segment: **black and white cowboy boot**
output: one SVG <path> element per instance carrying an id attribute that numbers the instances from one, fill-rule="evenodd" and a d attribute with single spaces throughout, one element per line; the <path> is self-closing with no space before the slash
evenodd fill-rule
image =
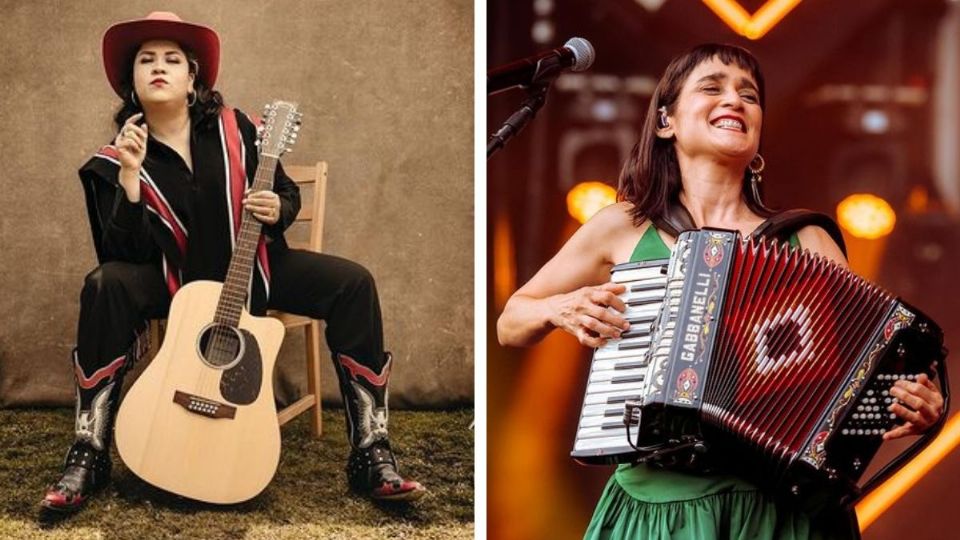
<path id="1" fill-rule="evenodd" d="M 408 501 L 420 498 L 426 491 L 420 483 L 402 478 L 399 474 L 399 468 L 388 439 L 388 397 L 387 384 L 392 364 L 392 355 L 385 352 L 383 364 L 377 372 L 347 355 L 338 353 L 334 356 L 345 406 L 348 435 L 352 448 L 347 467 L 348 483 L 354 491 L 377 500 Z"/>
<path id="2" fill-rule="evenodd" d="M 86 375 L 80 366 L 75 351 L 73 355 L 77 389 L 77 397 L 75 413 L 75 441 L 67 453 L 61 477 L 49 487 L 41 503 L 41 521 L 62 517 L 79 511 L 85 504 L 90 496 L 102 489 L 109 483 L 111 470 L 110 445 L 123 375 L 131 360 L 129 355 L 123 355 L 91 374 Z"/>
<path id="3" fill-rule="evenodd" d="M 50 521 L 76 513 L 83 508 L 89 497 L 101 490 L 109 483 L 111 472 L 111 463 L 109 451 L 103 450 L 99 451 L 84 443 L 75 442 L 68 451 L 61 477 L 49 487 L 41 504 L 41 521 Z"/>

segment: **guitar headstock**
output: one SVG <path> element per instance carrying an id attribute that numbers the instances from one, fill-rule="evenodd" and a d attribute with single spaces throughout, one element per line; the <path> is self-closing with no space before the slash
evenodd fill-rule
<path id="1" fill-rule="evenodd" d="M 284 153 L 291 152 L 291 148 L 297 139 L 300 128 L 302 113 L 297 112 L 297 104 L 278 100 L 266 106 L 264 110 L 261 137 L 259 144 L 261 155 L 278 158 Z"/>

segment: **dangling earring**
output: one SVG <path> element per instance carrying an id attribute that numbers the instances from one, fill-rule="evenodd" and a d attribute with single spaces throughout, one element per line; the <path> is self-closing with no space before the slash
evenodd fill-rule
<path id="1" fill-rule="evenodd" d="M 131 95 L 131 100 L 134 106 L 139 108 L 140 106 L 136 98 L 136 95 L 135 90 L 131 90 L 130 97 Z"/>
<path id="2" fill-rule="evenodd" d="M 657 109 L 660 114 L 658 121 L 658 128 L 663 129 L 669 127 L 669 124 L 667 116 L 667 110 L 666 106 L 662 106 Z"/>
<path id="3" fill-rule="evenodd" d="M 188 108 L 192 107 L 196 104 L 198 97 L 197 99 L 197 94 L 198 93 L 194 92 L 188 94 Z"/>
<path id="4" fill-rule="evenodd" d="M 759 185 L 762 180 L 761 172 L 765 169 L 765 162 L 762 156 L 758 152 L 748 166 L 751 173 L 751 188 L 754 199 L 759 206 L 764 209 L 768 209 L 761 199 L 759 189 Z"/>

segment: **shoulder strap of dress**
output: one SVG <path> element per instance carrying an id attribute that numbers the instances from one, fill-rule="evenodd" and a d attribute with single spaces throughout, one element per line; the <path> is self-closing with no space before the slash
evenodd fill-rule
<path id="1" fill-rule="evenodd" d="M 796 233 L 804 227 L 812 225 L 820 227 L 828 233 L 841 250 L 845 256 L 847 255 L 845 243 L 840 228 L 834 220 L 826 214 L 805 209 L 792 209 L 777 213 L 769 218 L 753 231 L 751 236 L 758 237 L 776 238 L 782 241 L 787 241 L 791 235 Z"/>

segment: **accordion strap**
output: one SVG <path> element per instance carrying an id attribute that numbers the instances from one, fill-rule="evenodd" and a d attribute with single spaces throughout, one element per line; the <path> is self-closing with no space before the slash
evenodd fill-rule
<path id="1" fill-rule="evenodd" d="M 655 227 L 660 230 L 675 238 L 679 236 L 684 231 L 697 229 L 692 216 L 683 204 L 676 202 L 667 206 L 663 214 L 651 220 Z"/>
<path id="2" fill-rule="evenodd" d="M 826 231 L 846 256 L 846 246 L 840 228 L 833 219 L 826 214 L 804 209 L 792 209 L 777 213 L 766 220 L 750 235 L 754 237 L 760 237 L 775 238 L 781 241 L 787 241 L 791 235 L 805 227 L 811 225 L 820 227 Z"/>
<path id="3" fill-rule="evenodd" d="M 751 236 L 755 238 L 764 237 L 777 239 L 784 242 L 789 240 L 790 236 L 806 226 L 814 225 L 820 227 L 826 231 L 846 256 L 846 246 L 840 228 L 832 218 L 826 214 L 804 209 L 790 209 L 776 214 L 770 217 L 754 230 Z M 668 206 L 662 216 L 654 217 L 652 221 L 655 227 L 674 237 L 687 230 L 693 230 L 697 229 L 693 219 L 688 210 L 680 202 Z"/>

